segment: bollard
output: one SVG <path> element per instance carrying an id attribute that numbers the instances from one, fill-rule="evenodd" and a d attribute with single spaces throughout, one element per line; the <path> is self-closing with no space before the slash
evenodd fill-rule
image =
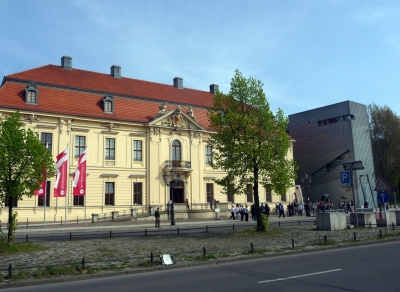
<path id="1" fill-rule="evenodd" d="M 233 230 L 235 230 L 235 225 L 233 223 Z"/>
<path id="2" fill-rule="evenodd" d="M 69 240 L 72 240 L 72 233 L 70 233 Z"/>
<path id="3" fill-rule="evenodd" d="M 294 239 L 292 237 L 292 248 L 294 249 L 295 248 L 294 243 Z"/>
<path id="4" fill-rule="evenodd" d="M 206 226 L 206 232 L 208 232 L 208 226 Z"/>
<path id="5" fill-rule="evenodd" d="M 26 235 L 26 242 L 28 242 L 28 235 Z"/>
<path id="6" fill-rule="evenodd" d="M 179 226 L 177 229 L 177 234 L 179 235 L 180 234 L 179 230 Z"/>
<path id="7" fill-rule="evenodd" d="M 206 249 L 207 248 L 203 247 L 203 257 L 206 257 Z"/>
<path id="8" fill-rule="evenodd" d="M 82 263 L 81 261 L 82 265 L 82 270 L 86 269 L 85 268 L 85 258 L 82 258 Z"/>
<path id="9" fill-rule="evenodd" d="M 8 270 L 9 274 L 9 279 L 11 279 L 12 275 L 12 265 L 10 262 Z"/>
<path id="10" fill-rule="evenodd" d="M 372 228 L 372 225 L 370 221 L 369 226 L 370 224 L 370 228 Z"/>
<path id="11" fill-rule="evenodd" d="M 280 226 L 280 221 L 278 222 L 279 224 L 279 228 Z"/>
<path id="12" fill-rule="evenodd" d="M 298 220 L 298 224 L 300 227 L 300 220 Z"/>
<path id="13" fill-rule="evenodd" d="M 324 235 L 324 241 L 326 245 L 327 243 L 327 235 Z"/>
<path id="14" fill-rule="evenodd" d="M 110 231 L 109 239 L 110 238 L 112 238 L 112 231 Z"/>
<path id="15" fill-rule="evenodd" d="M 254 251 L 253 242 L 251 242 L 251 252 L 253 255 Z"/>
<path id="16" fill-rule="evenodd" d="M 62 215 L 61 218 L 61 225 L 63 225 Z"/>
<path id="17" fill-rule="evenodd" d="M 382 230 L 380 228 L 380 238 L 382 238 Z"/>
<path id="18" fill-rule="evenodd" d="M 394 231 L 395 228 L 394 223 L 392 223 L 392 228 Z"/>
<path id="19" fill-rule="evenodd" d="M 145 229 L 145 236 L 147 236 L 147 229 Z"/>
<path id="20" fill-rule="evenodd" d="M 153 262 L 153 252 L 151 252 L 150 255 L 150 262 Z"/>
<path id="21" fill-rule="evenodd" d="M 355 231 L 354 233 L 354 241 L 356 241 L 357 240 L 356 233 Z"/>

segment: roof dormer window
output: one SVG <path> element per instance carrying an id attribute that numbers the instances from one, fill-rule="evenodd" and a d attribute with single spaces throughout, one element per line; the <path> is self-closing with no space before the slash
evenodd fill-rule
<path id="1" fill-rule="evenodd" d="M 105 113 L 114 113 L 114 104 L 113 97 L 109 94 L 107 94 L 103 99 L 103 109 Z"/>
<path id="2" fill-rule="evenodd" d="M 37 89 L 36 85 L 34 85 L 33 83 L 26 87 L 25 89 L 25 102 L 29 104 L 38 104 L 38 95 L 39 91 Z"/>

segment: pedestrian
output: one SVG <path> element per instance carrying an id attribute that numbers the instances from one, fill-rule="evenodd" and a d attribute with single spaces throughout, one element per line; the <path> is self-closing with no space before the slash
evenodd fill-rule
<path id="1" fill-rule="evenodd" d="M 268 204 L 266 202 L 265 207 L 265 213 L 267 218 L 269 218 L 270 208 Z"/>
<path id="2" fill-rule="evenodd" d="M 239 220 L 239 205 L 237 204 L 234 211 L 235 211 L 236 220 Z"/>
<path id="3" fill-rule="evenodd" d="M 232 204 L 231 213 L 231 215 L 229 219 L 231 219 L 235 220 L 235 208 Z"/>
<path id="4" fill-rule="evenodd" d="M 303 208 L 303 202 L 301 202 L 298 206 L 298 216 L 302 216 L 303 214 L 303 210 L 304 206 Z"/>
<path id="5" fill-rule="evenodd" d="M 284 218 L 285 218 L 284 209 L 284 207 L 280 201 L 279 206 L 279 219 L 282 215 L 283 217 Z"/>
<path id="6" fill-rule="evenodd" d="M 154 214 L 155 218 L 155 227 L 160 227 L 160 215 L 159 208 L 158 206 Z"/>
<path id="7" fill-rule="evenodd" d="M 244 217 L 244 209 L 242 204 L 239 208 L 240 218 L 241 216 L 241 221 L 243 221 Z"/>
<path id="8" fill-rule="evenodd" d="M 248 221 L 249 210 L 247 204 L 244 209 L 245 217 L 245 221 Z"/>
<path id="9" fill-rule="evenodd" d="M 251 210 L 250 211 L 252 216 L 252 220 L 255 221 L 256 219 L 255 208 L 255 204 L 252 204 L 251 206 Z"/>
<path id="10" fill-rule="evenodd" d="M 260 213 L 263 214 L 265 214 L 265 207 L 263 203 L 261 203 L 260 209 Z"/>
<path id="11" fill-rule="evenodd" d="M 186 209 L 189 210 L 190 210 L 190 208 L 189 203 L 187 198 L 185 202 L 186 206 Z"/>

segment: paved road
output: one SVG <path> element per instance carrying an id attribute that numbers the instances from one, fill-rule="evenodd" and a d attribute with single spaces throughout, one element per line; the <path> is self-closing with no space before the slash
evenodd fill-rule
<path id="1" fill-rule="evenodd" d="M 64 292 L 94 291 L 98 292 L 119 291 L 191 291 L 195 292 L 206 291 L 294 291 L 298 292 L 341 291 L 357 291 L 368 292 L 383 291 L 388 292 L 400 290 L 400 277 L 398 277 L 398 264 L 400 260 L 400 243 L 388 243 L 377 245 L 324 251 L 305 254 L 301 254 L 231 263 L 182 269 L 169 269 L 165 271 L 72 282 L 9 289 L 9 291 L 19 291 L 42 292 L 51 291 Z"/>

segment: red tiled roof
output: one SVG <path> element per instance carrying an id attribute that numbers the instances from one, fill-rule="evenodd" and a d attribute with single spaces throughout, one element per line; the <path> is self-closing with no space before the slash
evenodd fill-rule
<path id="1" fill-rule="evenodd" d="M 171 85 L 157 83 L 128 78 L 115 78 L 107 74 L 100 73 L 77 69 L 67 70 L 59 66 L 50 65 L 40 67 L 12 74 L 6 76 L 6 79 L 12 78 L 29 82 L 42 83 L 65 87 L 69 87 L 93 91 L 109 92 L 113 94 L 117 94 L 131 96 L 167 101 L 183 105 L 193 105 L 207 107 L 213 106 L 213 94 L 209 92 L 186 88 L 178 89 Z"/>
<path id="2" fill-rule="evenodd" d="M 90 117 L 111 120 L 116 120 L 142 123 L 146 123 L 154 119 L 159 110 L 160 102 L 130 98 L 122 98 L 114 97 L 114 114 L 104 114 L 102 100 L 105 94 L 82 92 L 60 88 L 54 88 L 36 85 L 39 91 L 38 100 L 38 105 L 25 104 L 25 89 L 28 85 L 7 81 L 0 89 L 0 107 L 10 108 L 16 110 L 60 114 L 72 116 Z M 209 123 L 206 109 L 193 107 L 194 114 L 198 123 L 205 128 L 209 128 Z M 171 110 L 175 108 L 167 104 L 167 110 Z M 185 103 L 182 106 L 182 110 L 186 111 Z"/>

